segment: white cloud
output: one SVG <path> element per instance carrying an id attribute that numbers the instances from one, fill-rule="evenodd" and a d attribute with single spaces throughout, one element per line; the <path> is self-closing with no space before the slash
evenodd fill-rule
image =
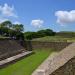
<path id="1" fill-rule="evenodd" d="M 16 21 L 15 20 L 14 24 L 22 24 L 20 22 Z"/>
<path id="2" fill-rule="evenodd" d="M 57 23 L 61 24 L 62 26 L 64 24 L 75 23 L 75 10 L 70 10 L 72 11 L 57 11 L 55 12 L 55 16 L 57 16 Z"/>
<path id="3" fill-rule="evenodd" d="M 32 20 L 31 23 L 31 25 L 35 26 L 33 27 L 38 27 L 39 28 L 43 25 L 44 21 L 39 19 L 35 19 L 37 20 Z"/>
<path id="4" fill-rule="evenodd" d="M 18 17 L 14 12 L 15 8 L 14 10 L 14 6 L 10 6 L 6 3 L 5 2 L 4 6 L 1 6 L 0 4 L 0 12 L 3 16 L 7 16 Z"/>

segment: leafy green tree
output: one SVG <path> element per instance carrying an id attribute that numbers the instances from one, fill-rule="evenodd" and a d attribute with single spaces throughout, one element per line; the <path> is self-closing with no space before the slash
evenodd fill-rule
<path id="1" fill-rule="evenodd" d="M 24 29 L 22 24 L 14 24 L 13 26 L 13 30 L 17 31 L 18 32 L 22 32 Z"/>
<path id="2" fill-rule="evenodd" d="M 41 30 L 36 33 L 40 34 L 41 37 L 46 36 L 50 36 L 54 35 L 54 34 L 53 30 L 49 29 L 44 29 L 46 30 Z"/>
<path id="3" fill-rule="evenodd" d="M 1 23 L 0 26 L 0 34 L 4 36 L 13 37 L 19 38 L 20 37 L 21 39 L 21 36 L 23 40 L 23 34 L 22 33 L 23 29 L 24 29 L 22 24 L 13 24 L 9 21 L 5 21 Z"/>
<path id="4" fill-rule="evenodd" d="M 27 38 L 29 40 L 33 39 L 34 38 L 38 38 L 46 36 L 51 36 L 55 35 L 55 31 L 54 33 L 53 31 L 49 29 L 44 29 L 46 30 L 40 30 L 36 32 L 25 32 L 24 34 L 26 39 Z"/>
<path id="5" fill-rule="evenodd" d="M 9 35 L 9 30 L 12 26 L 12 23 L 9 21 L 5 21 L 1 23 L 0 24 L 0 34 L 2 35 L 9 36 L 10 34 Z"/>
<path id="6" fill-rule="evenodd" d="M 25 32 L 24 34 L 25 38 L 28 38 L 26 39 L 31 40 L 33 37 L 34 32 Z"/>
<path id="7" fill-rule="evenodd" d="M 5 21 L 1 23 L 1 25 L 0 23 L 1 27 L 5 27 L 9 28 L 12 27 L 12 23 L 9 21 Z"/>

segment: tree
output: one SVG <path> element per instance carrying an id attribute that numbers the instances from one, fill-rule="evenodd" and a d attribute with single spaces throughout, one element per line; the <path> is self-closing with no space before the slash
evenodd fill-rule
<path id="1" fill-rule="evenodd" d="M 54 34 L 53 30 L 49 29 L 44 29 L 46 30 L 40 30 L 36 33 L 40 34 L 40 36 L 43 36 L 41 37 L 46 36 L 50 36 L 54 35 Z"/>
<path id="2" fill-rule="evenodd" d="M 47 29 L 45 30 L 46 36 L 53 36 L 54 34 L 53 30 L 49 29 Z"/>
<path id="3" fill-rule="evenodd" d="M 56 33 L 54 32 L 53 31 L 49 29 L 44 29 L 46 30 L 40 30 L 36 32 L 25 32 L 24 35 L 26 38 L 26 39 L 30 40 L 34 38 L 38 38 L 46 36 L 52 36 Z"/>
<path id="4" fill-rule="evenodd" d="M 33 33 L 35 32 L 25 32 L 24 35 L 26 39 L 31 40 L 33 37 Z"/>
<path id="5" fill-rule="evenodd" d="M 0 23 L 1 27 L 5 27 L 9 28 L 12 27 L 12 23 L 9 21 L 5 21 L 1 23 L 1 25 Z"/>
<path id="6" fill-rule="evenodd" d="M 13 31 L 15 31 L 16 34 L 13 36 L 15 36 L 17 40 L 24 40 L 24 36 L 23 31 L 24 29 L 22 24 L 13 24 L 13 29 L 12 27 Z"/>
<path id="7" fill-rule="evenodd" d="M 0 34 L 2 35 L 9 36 L 10 34 L 9 35 L 9 30 L 12 26 L 12 23 L 9 21 L 5 21 L 1 23 L 0 24 Z"/>
<path id="8" fill-rule="evenodd" d="M 18 32 L 22 32 L 24 29 L 22 24 L 14 24 L 13 26 L 13 30 L 17 31 Z"/>
<path id="9" fill-rule="evenodd" d="M 24 29 L 22 24 L 13 24 L 9 21 L 5 21 L 1 23 L 0 26 L 0 34 L 4 36 L 12 37 L 19 38 L 20 37 L 21 38 L 22 37 L 23 39 L 23 34 L 22 33 L 23 29 Z"/>

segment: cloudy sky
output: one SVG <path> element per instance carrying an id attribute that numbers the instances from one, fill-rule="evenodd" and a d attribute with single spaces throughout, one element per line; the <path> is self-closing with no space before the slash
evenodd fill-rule
<path id="1" fill-rule="evenodd" d="M 20 23 L 24 24 L 25 31 L 36 31 L 40 29 L 44 29 L 48 28 L 53 29 L 53 30 L 58 32 L 59 31 L 75 31 L 75 0 L 0 0 L 0 23 L 6 20 L 10 20 L 11 21 L 15 24 L 17 23 L 20 24 Z"/>

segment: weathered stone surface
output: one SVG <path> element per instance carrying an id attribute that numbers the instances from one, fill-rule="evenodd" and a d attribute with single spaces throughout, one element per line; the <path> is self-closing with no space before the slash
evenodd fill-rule
<path id="1" fill-rule="evenodd" d="M 8 39 L 2 39 L 4 40 L 0 40 L 0 60 L 3 60 L 7 58 L 18 54 L 24 51 L 26 51 L 24 47 L 20 45 L 21 44 L 17 42 L 19 41 Z"/>
<path id="2" fill-rule="evenodd" d="M 0 62 L 0 68 L 4 68 L 3 67 L 8 65 L 13 62 L 25 56 L 29 55 L 33 53 L 32 51 L 26 51 L 28 52 L 24 52 L 14 56 L 8 58 L 1 61 Z"/>
<path id="3" fill-rule="evenodd" d="M 43 42 L 39 41 L 31 41 L 32 47 L 34 49 L 47 49 L 51 48 L 57 51 L 61 50 L 71 44 L 73 42 L 50 42 L 46 41 L 48 42 L 44 41 L 46 42 L 42 41 Z"/>
<path id="4" fill-rule="evenodd" d="M 33 73 L 32 75 L 39 75 L 39 72 L 42 70 L 45 72 L 41 74 L 44 75 L 75 75 L 75 43 L 72 43 L 72 44 L 65 48 L 54 56 L 55 57 L 51 57 L 49 56 L 47 60 L 40 65 Z"/>
<path id="5" fill-rule="evenodd" d="M 70 60 L 65 64 L 63 64 L 65 65 L 61 67 L 51 74 L 49 75 L 75 75 L 75 57 Z"/>

